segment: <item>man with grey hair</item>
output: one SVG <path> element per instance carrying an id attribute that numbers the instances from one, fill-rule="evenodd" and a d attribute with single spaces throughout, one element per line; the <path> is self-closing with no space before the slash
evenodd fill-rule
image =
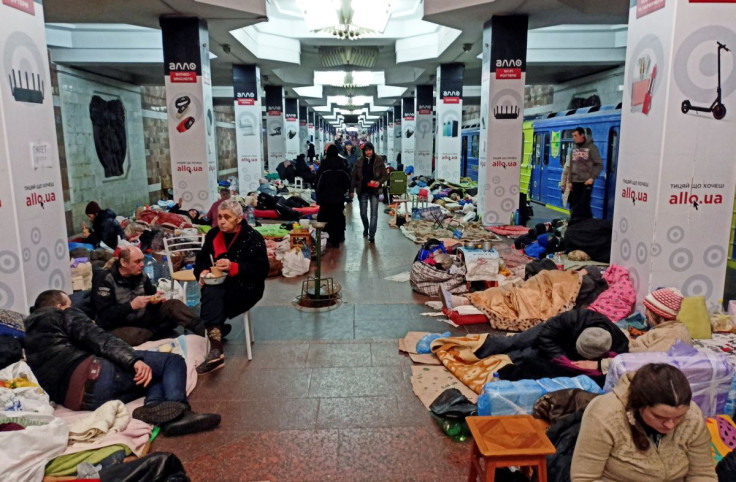
<path id="1" fill-rule="evenodd" d="M 143 254 L 139 248 L 132 246 L 119 249 L 118 258 L 110 267 L 99 272 L 93 279 L 92 300 L 98 325 L 122 339 L 132 346 L 136 346 L 152 339 L 165 338 L 175 334 L 174 329 L 178 324 L 188 328 L 196 334 L 204 336 L 204 327 L 198 316 L 180 300 L 164 300 L 156 296 L 156 289 L 149 278 L 143 271 Z"/>
<path id="2" fill-rule="evenodd" d="M 278 194 L 277 193 L 276 189 L 272 187 L 266 178 L 260 178 L 259 181 L 259 186 L 256 191 L 260 193 L 264 193 L 268 194 L 272 196 L 276 196 Z"/>

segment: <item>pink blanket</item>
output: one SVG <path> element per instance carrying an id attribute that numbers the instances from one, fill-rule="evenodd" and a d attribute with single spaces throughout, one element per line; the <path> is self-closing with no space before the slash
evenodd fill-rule
<path id="1" fill-rule="evenodd" d="M 617 322 L 631 314 L 636 300 L 636 293 L 632 282 L 630 281 L 628 271 L 624 268 L 615 264 L 611 264 L 606 270 L 602 277 L 608 284 L 608 289 L 601 293 L 598 298 L 587 308 L 607 316 L 613 322 Z"/>

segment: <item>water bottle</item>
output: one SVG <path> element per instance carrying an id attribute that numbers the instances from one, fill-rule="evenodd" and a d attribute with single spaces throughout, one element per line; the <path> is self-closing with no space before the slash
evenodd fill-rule
<path id="1" fill-rule="evenodd" d="M 155 277 L 154 270 L 155 262 L 151 254 L 146 254 L 144 257 L 144 262 L 143 271 L 151 281 L 153 283 L 155 283 Z"/>
<path id="2" fill-rule="evenodd" d="M 186 305 L 190 307 L 194 307 L 198 305 L 200 301 L 200 288 L 197 282 L 190 281 L 186 283 L 185 293 Z"/>
<path id="3" fill-rule="evenodd" d="M 247 221 L 249 225 L 254 226 L 256 225 L 256 219 L 254 214 L 254 210 L 252 206 L 248 206 L 247 211 Z"/>
<path id="4" fill-rule="evenodd" d="M 554 256 L 554 261 L 558 270 L 564 270 L 564 263 L 562 259 L 562 256 L 560 252 L 556 252 Z"/>

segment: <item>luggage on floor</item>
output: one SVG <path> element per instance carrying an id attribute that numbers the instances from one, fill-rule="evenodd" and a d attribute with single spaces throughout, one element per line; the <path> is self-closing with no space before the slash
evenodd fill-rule
<path id="1" fill-rule="evenodd" d="M 723 414 L 729 390 L 734 379 L 734 369 L 725 356 L 716 353 L 706 352 L 700 352 L 686 344 L 678 341 L 668 352 L 648 352 L 620 354 L 611 361 L 604 386 L 604 391 L 610 391 L 616 384 L 621 376 L 628 371 L 634 371 L 645 364 L 654 363 L 665 363 L 679 368 L 686 375 L 691 387 L 694 401 L 700 408 L 706 417 Z"/>
<path id="2" fill-rule="evenodd" d="M 496 415 L 532 414 L 534 405 L 538 399 L 547 393 L 563 389 L 576 388 L 595 393 L 603 393 L 600 388 L 589 376 L 582 375 L 574 377 L 543 378 L 538 380 L 524 380 L 514 381 L 502 380 L 486 383 L 478 400 L 478 416 Z"/>

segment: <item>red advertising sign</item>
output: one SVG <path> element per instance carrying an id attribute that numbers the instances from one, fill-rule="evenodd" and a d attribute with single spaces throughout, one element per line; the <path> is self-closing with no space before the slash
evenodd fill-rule
<path id="1" fill-rule="evenodd" d="M 3 0 L 3 4 L 16 9 L 35 16 L 35 8 L 33 0 Z"/>
<path id="2" fill-rule="evenodd" d="M 459 104 L 460 102 L 460 97 L 445 97 L 442 99 L 444 104 Z"/>
<path id="3" fill-rule="evenodd" d="M 636 17 L 640 18 L 665 7 L 665 0 L 637 0 L 636 13 Z"/>
<path id="4" fill-rule="evenodd" d="M 242 105 L 251 106 L 255 104 L 255 100 L 250 98 L 238 98 L 237 101 L 238 105 Z"/>
<path id="5" fill-rule="evenodd" d="M 197 83 L 197 73 L 193 71 L 171 71 L 169 75 L 171 83 Z"/>
<path id="6" fill-rule="evenodd" d="M 497 68 L 495 74 L 496 72 L 495 78 L 498 79 L 504 80 L 517 79 L 521 79 L 522 72 L 521 68 Z"/>

